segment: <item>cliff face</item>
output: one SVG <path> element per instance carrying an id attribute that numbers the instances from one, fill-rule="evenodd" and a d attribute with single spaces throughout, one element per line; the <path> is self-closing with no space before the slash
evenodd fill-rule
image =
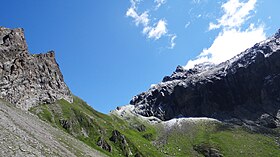
<path id="1" fill-rule="evenodd" d="M 22 109 L 26 110 L 36 105 L 43 103 L 51 103 L 59 99 L 64 99 L 72 103 L 73 99 L 71 93 L 64 81 L 63 76 L 55 59 L 55 55 L 53 51 L 51 51 L 45 54 L 40 54 L 32 55 L 28 52 L 28 48 L 24 37 L 24 33 L 23 29 L 13 29 L 13 30 L 1 27 L 0 28 L 0 97 L 16 105 Z"/>
<path id="2" fill-rule="evenodd" d="M 260 123 L 270 123 L 264 125 L 271 125 L 272 128 L 280 125 L 280 36 L 280 29 L 279 32 L 267 40 L 257 44 L 251 48 L 246 50 L 237 56 L 223 63 L 216 65 L 206 63 L 195 66 L 193 69 L 186 70 L 179 66 L 171 76 L 166 76 L 162 82 L 149 89 L 149 90 L 138 95 L 133 98 L 129 103 L 135 106 L 135 112 L 145 116 L 154 116 L 164 120 L 168 120 L 172 118 L 183 116 L 184 117 L 210 117 L 222 120 L 230 119 L 234 118 L 258 121 Z"/>

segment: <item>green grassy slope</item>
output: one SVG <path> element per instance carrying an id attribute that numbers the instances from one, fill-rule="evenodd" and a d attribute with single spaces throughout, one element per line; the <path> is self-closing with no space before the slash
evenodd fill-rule
<path id="1" fill-rule="evenodd" d="M 31 109 L 30 111 L 35 114 L 39 116 L 39 118 L 50 123 L 55 127 L 57 127 L 72 135 L 78 139 L 84 142 L 91 147 L 100 151 L 110 156 L 136 156 L 134 155 L 143 156 L 163 156 L 163 154 L 157 151 L 156 147 L 152 146 L 152 141 L 155 136 L 155 128 L 145 123 L 145 131 L 138 131 L 136 128 L 144 124 L 142 124 L 136 120 L 130 123 L 126 122 L 122 120 L 116 116 L 112 115 L 106 115 L 98 112 L 93 109 L 89 106 L 83 101 L 77 97 L 74 97 L 74 102 L 71 104 L 64 100 L 60 100 L 53 104 L 47 104 L 40 105 Z M 127 146 L 124 145 L 120 139 L 119 142 L 115 142 L 110 139 L 114 130 L 119 131 L 125 138 Z M 105 150 L 98 146 L 97 143 L 100 138 L 104 139 L 111 147 L 111 152 Z M 152 138 L 145 138 L 147 133 Z"/>
<path id="2" fill-rule="evenodd" d="M 280 156 L 280 148 L 276 141 L 276 135 L 269 135 L 259 134 L 248 131 L 242 127 L 225 127 L 223 123 L 202 121 L 194 123 L 186 122 L 179 126 L 174 126 L 167 128 L 162 124 L 150 125 L 132 116 L 127 122 L 114 115 L 105 115 L 94 110 L 78 97 L 74 97 L 74 102 L 71 104 L 64 100 L 60 100 L 53 104 L 46 104 L 35 107 L 29 110 L 43 120 L 48 122 L 55 127 L 59 128 L 70 134 L 93 148 L 101 151 L 107 155 L 112 156 L 144 156 L 151 157 L 174 156 L 178 157 L 195 156 L 203 156 L 207 154 L 215 152 L 219 154 L 228 157 L 244 156 L 276 157 Z M 105 150 L 96 144 L 103 138 L 103 143 L 107 143 L 111 147 L 111 151 Z M 117 132 L 121 133 L 119 137 L 112 137 L 113 131 Z"/>
<path id="3" fill-rule="evenodd" d="M 180 127 L 176 126 L 170 129 L 166 129 L 159 135 L 161 140 L 160 144 L 161 143 L 167 143 L 161 146 L 161 151 L 165 152 L 170 155 L 178 157 L 193 156 L 202 156 L 208 153 L 210 149 L 218 152 L 222 155 L 226 157 L 252 157 L 250 156 L 259 157 L 280 157 L 280 146 L 277 142 L 277 135 L 273 134 L 260 134 L 252 132 L 245 128 L 240 126 L 234 126 L 228 127 L 227 125 L 217 122 L 209 122 L 201 121 L 194 123 L 182 123 Z"/>

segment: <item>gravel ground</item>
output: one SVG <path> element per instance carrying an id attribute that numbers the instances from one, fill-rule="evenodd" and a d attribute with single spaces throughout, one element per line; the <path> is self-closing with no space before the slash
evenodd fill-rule
<path id="1" fill-rule="evenodd" d="M 7 157 L 11 156 L 15 157 L 32 156 L 48 156 L 52 157 L 57 156 L 67 157 L 82 156 L 89 156 L 98 157 L 105 156 L 85 144 L 62 131 L 57 129 L 42 121 L 37 117 L 27 111 L 23 111 L 17 108 L 10 104 L 0 100 L 0 156 L 4 156 Z"/>

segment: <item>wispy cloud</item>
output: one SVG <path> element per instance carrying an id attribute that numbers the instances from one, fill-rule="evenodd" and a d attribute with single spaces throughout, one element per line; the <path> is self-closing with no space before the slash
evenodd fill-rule
<path id="1" fill-rule="evenodd" d="M 126 13 L 126 16 L 132 18 L 136 26 L 140 26 L 144 29 L 142 29 L 142 33 L 149 39 L 157 40 L 163 37 L 168 37 L 172 36 L 170 41 L 170 45 L 171 46 L 167 47 L 173 49 L 176 44 L 175 45 L 175 41 L 176 35 L 172 34 L 168 34 L 168 30 L 167 26 L 168 24 L 166 19 L 162 18 L 156 21 L 150 19 L 157 19 L 153 17 L 150 17 L 149 11 L 152 11 L 148 9 L 146 11 L 142 12 L 138 12 L 138 6 L 141 1 L 142 0 L 130 0 L 131 4 L 130 9 L 129 7 Z M 161 7 L 159 6 L 161 6 L 166 3 L 166 0 L 154 0 L 156 10 L 155 8 L 154 12 L 155 11 Z"/>
<path id="2" fill-rule="evenodd" d="M 245 21 L 249 19 L 251 14 L 254 9 L 257 2 L 257 0 L 248 0 L 247 3 L 241 2 L 238 0 L 230 0 L 226 3 L 225 3 L 220 7 L 224 10 L 225 14 L 219 19 L 217 24 L 215 24 L 211 22 L 209 25 L 209 30 L 211 30 L 216 29 L 221 27 L 230 28 L 239 28 Z"/>
<path id="3" fill-rule="evenodd" d="M 185 28 L 188 28 L 190 26 L 191 22 L 189 21 L 185 24 Z"/>
<path id="4" fill-rule="evenodd" d="M 161 21 L 160 19 L 154 27 L 148 27 L 144 28 L 144 31 L 142 31 L 148 35 L 148 38 L 152 38 L 156 40 L 160 38 L 167 33 L 168 29 L 167 31 L 167 25 L 166 21 L 161 19 Z"/>
<path id="5" fill-rule="evenodd" d="M 140 24 L 144 25 L 142 26 L 146 26 L 148 25 L 150 20 L 149 17 L 148 12 L 146 11 L 139 15 L 138 14 L 135 10 L 135 8 L 131 8 L 133 7 L 129 8 L 127 12 L 126 11 L 126 15 L 127 17 L 131 17 L 133 18 L 136 25 L 137 27 Z"/>
<path id="6" fill-rule="evenodd" d="M 227 60 L 233 57 L 256 43 L 265 39 L 266 35 L 264 31 L 264 24 L 257 26 L 255 24 L 251 23 L 249 27 L 244 27 L 245 22 L 251 17 L 254 16 L 257 0 L 249 0 L 246 2 L 241 2 L 238 0 L 229 0 L 221 6 L 224 13 L 218 20 L 217 18 L 217 23 L 209 22 L 209 30 L 217 29 L 221 29 L 219 33 L 214 40 L 212 44 L 209 48 L 204 49 L 196 59 L 188 61 L 187 65 L 184 68 L 188 69 L 192 68 L 195 64 L 199 64 L 205 62 L 212 62 L 217 64 Z"/>
<path id="7" fill-rule="evenodd" d="M 175 34 L 171 34 L 173 35 L 170 35 L 170 46 L 167 48 L 172 49 L 176 46 L 174 45 L 176 45 L 175 40 L 177 37 Z"/>
<path id="8" fill-rule="evenodd" d="M 154 3 L 156 3 L 156 9 L 160 8 L 161 5 L 167 2 L 165 1 L 167 0 L 154 0 Z"/>

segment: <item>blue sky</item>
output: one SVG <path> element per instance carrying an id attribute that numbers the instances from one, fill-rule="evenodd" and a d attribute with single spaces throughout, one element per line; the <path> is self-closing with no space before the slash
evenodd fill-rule
<path id="1" fill-rule="evenodd" d="M 170 75 L 178 65 L 182 65 L 189 69 L 194 65 L 205 61 L 219 63 L 231 57 L 257 42 L 273 34 L 280 28 L 280 16 L 279 11 L 280 1 L 274 0 L 219 0 L 215 1 L 209 0 L 179 0 L 175 1 L 167 0 L 102 0 L 97 1 L 89 0 L 78 1 L 74 0 L 50 0 L 46 1 L 30 0 L 23 1 L 15 0 L 0 2 L 2 7 L 0 17 L 0 25 L 5 27 L 14 28 L 20 27 L 24 28 L 27 41 L 31 53 L 42 53 L 51 50 L 55 50 L 57 60 L 63 73 L 65 81 L 73 93 L 86 101 L 96 110 L 107 113 L 119 106 L 128 104 L 133 96 L 148 89 L 150 85 L 160 82 L 165 75 Z"/>

